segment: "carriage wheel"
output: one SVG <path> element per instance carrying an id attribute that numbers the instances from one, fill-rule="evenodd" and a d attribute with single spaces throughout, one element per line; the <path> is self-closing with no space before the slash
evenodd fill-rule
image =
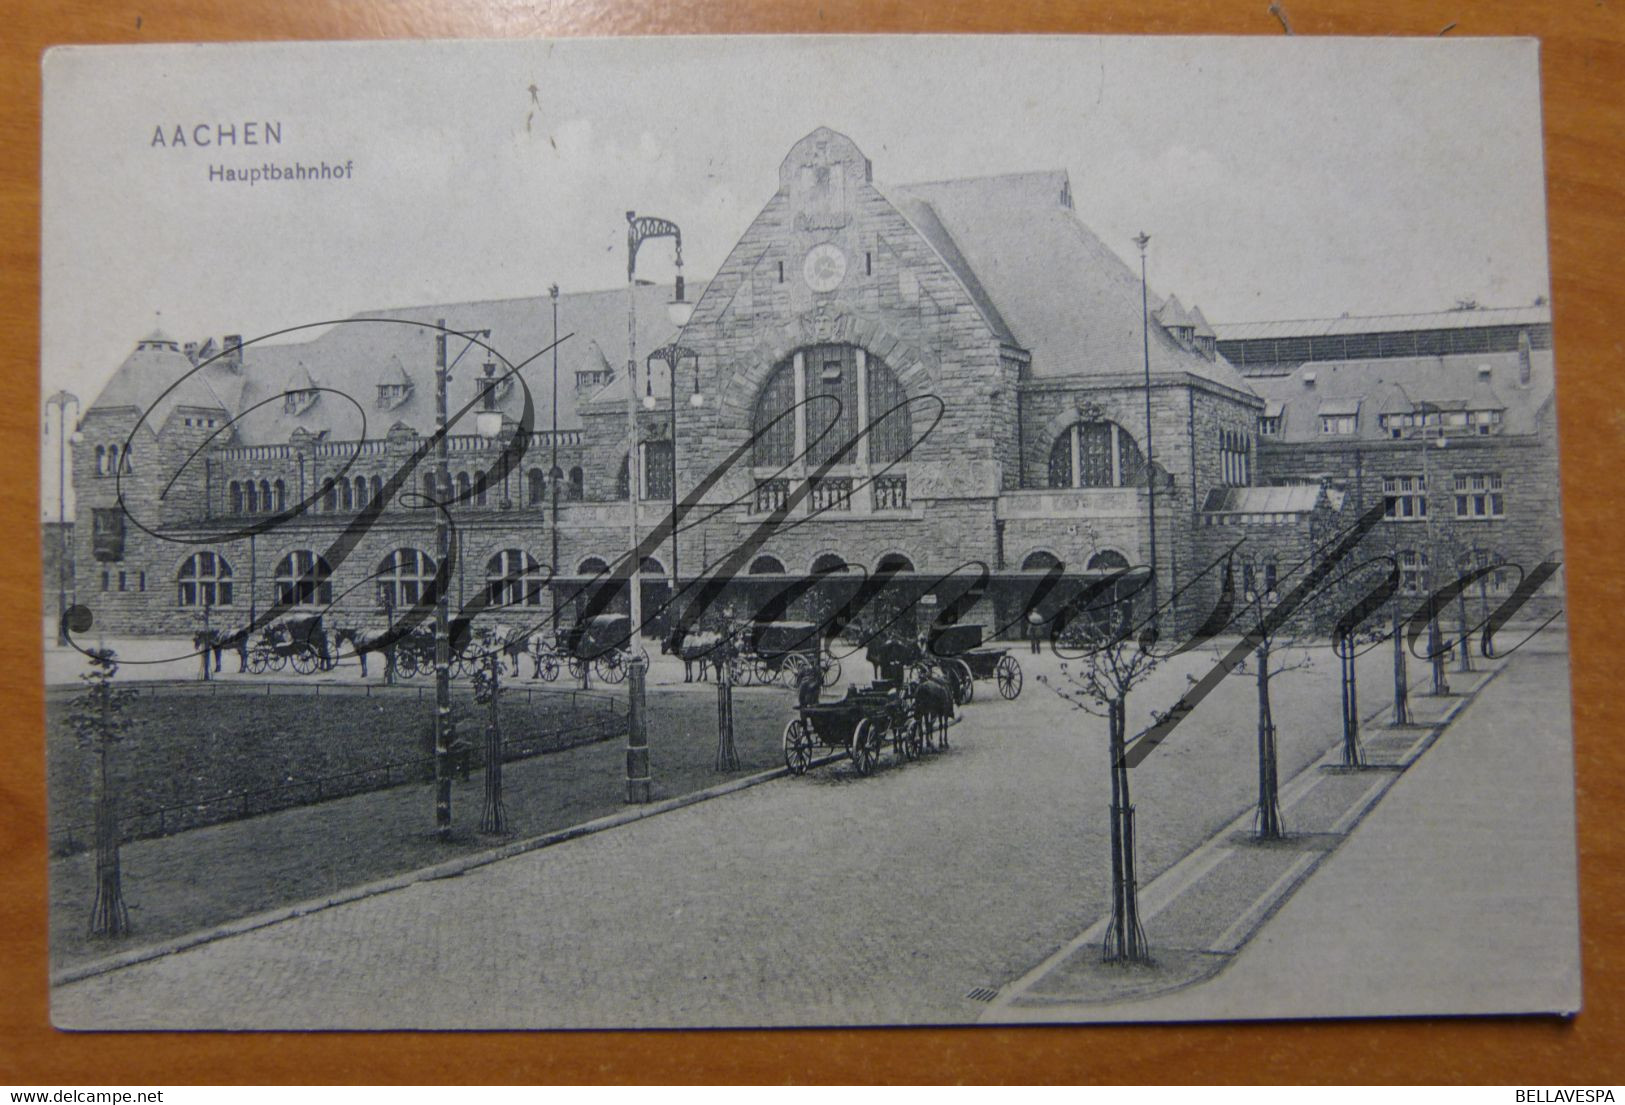
<path id="1" fill-rule="evenodd" d="M 769 685 L 773 682 L 777 673 L 766 659 L 757 657 L 752 664 L 752 672 L 754 681 L 764 686 Z"/>
<path id="2" fill-rule="evenodd" d="M 293 669 L 297 674 L 306 675 L 313 673 L 317 668 L 319 660 L 315 653 L 302 649 L 291 654 L 290 661 Z"/>
<path id="3" fill-rule="evenodd" d="M 779 676 L 782 683 L 791 689 L 798 689 L 803 676 L 810 670 L 810 662 L 803 656 L 799 654 L 791 654 L 785 658 L 781 666 Z"/>
<path id="4" fill-rule="evenodd" d="M 974 677 L 967 663 L 963 660 L 956 659 L 947 661 L 946 668 L 949 673 L 955 702 L 959 706 L 968 705 L 974 698 Z"/>
<path id="5" fill-rule="evenodd" d="M 788 722 L 783 735 L 783 749 L 786 765 L 791 772 L 796 775 L 804 774 L 810 764 L 813 741 L 808 725 L 798 717 Z"/>
<path id="6" fill-rule="evenodd" d="M 249 669 L 254 674 L 263 674 L 269 666 L 269 658 L 264 649 L 256 648 L 249 654 Z"/>
<path id="7" fill-rule="evenodd" d="M 557 658 L 549 655 L 541 658 L 538 662 L 537 672 L 544 682 L 552 683 L 556 680 L 560 672 L 560 664 Z"/>
<path id="8" fill-rule="evenodd" d="M 745 657 L 734 656 L 728 660 L 732 680 L 734 684 L 741 686 L 750 686 L 754 680 L 754 664 Z"/>
<path id="9" fill-rule="evenodd" d="M 834 687 L 841 680 L 842 670 L 840 660 L 826 653 L 820 658 L 821 678 L 822 686 L 826 688 Z"/>
<path id="10" fill-rule="evenodd" d="M 628 670 L 624 657 L 617 651 L 611 651 L 600 657 L 595 662 L 595 669 L 600 679 L 609 684 L 618 684 L 625 680 Z"/>
<path id="11" fill-rule="evenodd" d="M 416 675 L 418 668 L 416 654 L 410 649 L 397 650 L 395 662 L 397 676 L 410 679 Z"/>
<path id="12" fill-rule="evenodd" d="M 1023 683 L 1023 675 L 1018 660 L 1007 654 L 1000 659 L 996 667 L 997 686 L 1000 694 L 1007 700 L 1013 700 L 1019 696 Z"/>
<path id="13" fill-rule="evenodd" d="M 894 757 L 911 762 L 919 757 L 918 719 L 910 716 L 892 728 Z"/>
<path id="14" fill-rule="evenodd" d="M 872 723 L 865 717 L 858 722 L 850 739 L 849 755 L 860 776 L 869 776 L 874 769 L 877 740 Z"/>
<path id="15" fill-rule="evenodd" d="M 586 662 L 575 656 L 569 656 L 566 660 L 566 667 L 573 679 L 580 680 L 585 669 Z"/>
<path id="16" fill-rule="evenodd" d="M 288 659 L 286 655 L 273 652 L 270 658 L 269 666 L 271 670 L 279 672 L 285 669 L 288 663 Z"/>

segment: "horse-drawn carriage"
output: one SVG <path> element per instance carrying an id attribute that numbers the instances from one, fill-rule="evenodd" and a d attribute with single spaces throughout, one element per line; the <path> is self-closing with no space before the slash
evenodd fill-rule
<path id="1" fill-rule="evenodd" d="M 329 648 L 327 635 L 320 615 L 306 617 L 289 617 L 273 623 L 262 631 L 260 639 L 249 647 L 247 662 L 250 671 L 258 675 L 270 671 L 281 671 L 290 665 L 298 674 L 309 674 L 319 670 L 330 670 L 336 663 Z"/>
<path id="2" fill-rule="evenodd" d="M 953 715 L 952 691 L 947 684 L 933 677 L 907 682 L 878 681 L 865 687 L 849 686 L 843 698 L 826 702 L 804 701 L 783 732 L 783 748 L 786 765 L 794 775 L 805 773 L 818 746 L 845 752 L 861 776 L 870 774 L 887 740 L 891 740 L 893 755 L 900 760 L 915 760 L 925 751 L 948 748 L 947 729 Z"/>
<path id="3" fill-rule="evenodd" d="M 935 628 L 929 636 L 926 650 L 940 665 L 953 671 L 956 676 L 956 701 L 963 706 L 974 697 L 974 680 L 995 680 L 999 693 L 1007 700 L 1014 700 L 1022 692 L 1023 676 L 1019 663 L 1006 648 L 982 648 L 982 628 L 978 625 L 953 625 Z"/>
<path id="4" fill-rule="evenodd" d="M 617 684 L 625 680 L 632 653 L 633 635 L 629 616 L 622 614 L 602 614 L 580 621 L 564 630 L 558 640 L 558 647 L 572 676 L 579 680 L 588 664 L 600 679 L 607 683 Z"/>
<path id="5" fill-rule="evenodd" d="M 738 655 L 733 662 L 734 681 L 739 684 L 780 682 L 789 687 L 797 687 L 808 673 L 817 671 L 821 686 L 832 687 L 841 679 L 840 660 L 829 653 L 823 644 L 821 627 L 809 622 L 752 622 L 741 636 Z"/>
<path id="6" fill-rule="evenodd" d="M 786 765 L 795 775 L 805 773 L 817 747 L 844 750 L 861 776 L 872 773 L 880 751 L 888 737 L 898 755 L 912 760 L 921 750 L 920 726 L 916 722 L 904 687 L 882 683 L 865 688 L 849 687 L 844 699 L 800 706 L 796 717 L 787 724 L 782 738 Z"/>

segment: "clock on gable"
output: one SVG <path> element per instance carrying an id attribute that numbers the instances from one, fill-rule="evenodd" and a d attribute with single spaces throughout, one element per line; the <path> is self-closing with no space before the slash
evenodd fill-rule
<path id="1" fill-rule="evenodd" d="M 805 256 L 803 267 L 804 280 L 815 292 L 829 292 L 839 286 L 846 272 L 847 260 L 840 248 L 830 243 L 823 243 L 812 248 Z"/>

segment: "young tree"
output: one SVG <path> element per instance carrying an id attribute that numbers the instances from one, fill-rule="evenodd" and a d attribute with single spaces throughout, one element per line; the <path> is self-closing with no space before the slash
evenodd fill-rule
<path id="1" fill-rule="evenodd" d="M 1285 834 L 1279 799 L 1277 736 L 1271 697 L 1271 684 L 1274 677 L 1313 666 L 1312 654 L 1307 650 L 1308 638 L 1313 637 L 1317 604 L 1304 603 L 1285 617 L 1275 616 L 1280 598 L 1277 587 L 1291 582 L 1277 578 L 1278 566 L 1272 559 L 1259 564 L 1244 562 L 1238 627 L 1245 633 L 1252 653 L 1231 670 L 1254 675 L 1257 700 L 1257 744 L 1259 788 L 1254 830 L 1256 839 L 1277 840 Z M 1227 570 L 1226 586 L 1232 584 Z"/>
<path id="2" fill-rule="evenodd" d="M 96 937 L 125 936 L 130 930 L 128 913 L 122 894 L 119 851 L 120 837 L 115 797 L 108 772 L 108 755 L 135 723 L 125 714 L 135 692 L 113 683 L 118 667 L 114 650 L 102 648 L 87 653 L 92 670 L 80 676 L 87 689 L 72 702 L 67 717 L 80 746 L 94 750 L 97 759 L 93 787 L 96 858 L 96 891 L 88 930 Z"/>
<path id="3" fill-rule="evenodd" d="M 473 689 L 475 701 L 487 707 L 488 713 L 485 731 L 485 776 L 484 799 L 480 832 L 494 835 L 505 835 L 510 831 L 502 792 L 503 744 L 500 723 L 500 700 L 502 693 L 503 639 L 488 629 L 482 633 L 479 643 L 472 646 L 477 663 L 473 673 Z"/>
<path id="4" fill-rule="evenodd" d="M 1083 650 L 1075 671 L 1070 662 L 1061 665 L 1064 682 L 1051 683 L 1040 676 L 1056 693 L 1082 711 L 1107 718 L 1111 787 L 1110 849 L 1111 853 L 1112 913 L 1103 944 L 1103 961 L 1114 964 L 1150 964 L 1152 959 L 1138 909 L 1135 864 L 1135 829 L 1127 750 L 1128 696 L 1158 667 L 1154 632 L 1135 633 L 1135 592 L 1121 597 L 1113 589 L 1087 601 L 1079 616 L 1061 628 L 1061 639 Z"/>

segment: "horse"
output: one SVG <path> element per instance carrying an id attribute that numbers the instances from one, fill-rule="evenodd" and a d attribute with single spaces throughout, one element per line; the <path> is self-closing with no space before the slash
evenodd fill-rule
<path id="1" fill-rule="evenodd" d="M 952 688 L 938 676 L 925 676 L 911 685 L 912 711 L 922 726 L 922 742 L 926 748 L 940 747 L 945 750 L 948 746 L 948 727 L 955 714 L 955 706 Z"/>

